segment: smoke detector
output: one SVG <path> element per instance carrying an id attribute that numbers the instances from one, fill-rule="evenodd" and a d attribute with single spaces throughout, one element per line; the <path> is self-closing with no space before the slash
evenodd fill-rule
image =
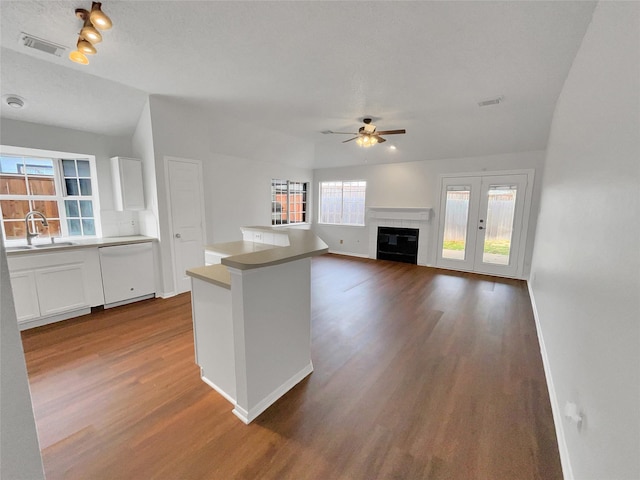
<path id="1" fill-rule="evenodd" d="M 21 32 L 19 39 L 19 43 L 25 48 L 35 49 L 45 53 L 61 57 L 63 53 L 67 50 L 67 47 L 55 43 L 50 41 L 39 38 L 24 32 Z"/>
<path id="2" fill-rule="evenodd" d="M 24 107 L 26 102 L 25 102 L 24 98 L 14 94 L 7 94 L 9 95 L 4 95 L 2 98 L 4 103 L 11 107 L 15 109 L 20 109 Z"/>

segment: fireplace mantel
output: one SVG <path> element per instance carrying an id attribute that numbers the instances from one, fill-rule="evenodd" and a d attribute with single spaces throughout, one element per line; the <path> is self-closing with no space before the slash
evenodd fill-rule
<path id="1" fill-rule="evenodd" d="M 368 207 L 366 211 L 369 230 L 369 257 L 376 259 L 377 241 L 377 235 L 378 227 L 414 228 L 419 230 L 418 253 L 418 265 L 427 265 L 427 253 L 429 233 L 429 225 L 433 210 L 432 208 L 424 207 Z"/>
<path id="2" fill-rule="evenodd" d="M 409 220 L 429 222 L 432 212 L 432 208 L 424 207 L 367 207 L 367 217 L 371 219 Z"/>

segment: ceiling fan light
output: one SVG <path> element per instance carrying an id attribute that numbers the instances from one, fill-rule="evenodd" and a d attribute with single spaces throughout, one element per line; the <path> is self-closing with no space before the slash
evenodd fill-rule
<path id="1" fill-rule="evenodd" d="M 79 35 L 93 44 L 100 43 L 102 40 L 102 36 L 98 30 L 94 27 L 88 19 L 87 19 Z"/>
<path id="2" fill-rule="evenodd" d="M 88 41 L 82 38 L 80 38 L 77 43 L 77 50 L 85 54 L 89 54 L 92 55 L 97 53 L 97 51 L 93 45 Z"/>
<path id="3" fill-rule="evenodd" d="M 76 51 L 72 51 L 69 55 L 69 59 L 76 63 L 80 64 L 85 65 L 89 64 L 89 61 L 85 54 L 78 50 L 74 50 Z"/>
<path id="4" fill-rule="evenodd" d="M 93 2 L 91 11 L 90 16 L 90 20 L 93 25 L 97 28 L 101 30 L 109 30 L 112 26 L 112 22 L 110 18 L 101 10 L 101 2 Z"/>

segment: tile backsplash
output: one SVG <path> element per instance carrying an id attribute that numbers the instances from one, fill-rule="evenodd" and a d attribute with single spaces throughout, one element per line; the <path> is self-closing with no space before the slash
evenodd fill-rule
<path id="1" fill-rule="evenodd" d="M 107 237 L 137 235 L 140 231 L 137 211 L 125 211 L 101 210 L 102 236 Z"/>

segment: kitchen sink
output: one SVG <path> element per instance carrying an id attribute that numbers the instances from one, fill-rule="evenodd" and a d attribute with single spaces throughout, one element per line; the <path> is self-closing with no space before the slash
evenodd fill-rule
<path id="1" fill-rule="evenodd" d="M 7 252 L 17 251 L 21 251 L 37 249 L 47 249 L 59 247 L 77 245 L 75 242 L 63 241 L 60 242 L 31 245 L 22 245 L 6 247 Z"/>
<path id="2" fill-rule="evenodd" d="M 76 245 L 76 243 L 72 242 L 58 242 L 54 243 L 44 244 L 33 245 L 32 248 L 50 248 L 60 246 L 67 246 Z"/>

